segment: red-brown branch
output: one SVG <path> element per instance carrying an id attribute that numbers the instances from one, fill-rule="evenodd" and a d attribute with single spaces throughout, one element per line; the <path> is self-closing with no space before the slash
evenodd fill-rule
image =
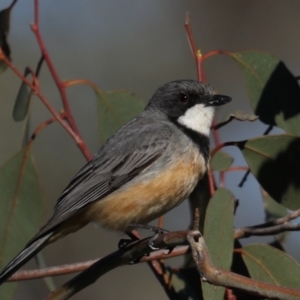
<path id="1" fill-rule="evenodd" d="M 72 137 L 75 141 L 76 143 L 78 142 L 78 138 L 77 136 L 67 123 L 61 117 L 59 113 L 55 111 L 55 110 L 38 88 L 34 85 L 25 77 L 23 75 L 9 60 L 5 55 L 0 47 L 0 60 L 3 60 L 8 67 L 30 88 L 32 89 L 35 94 L 43 103 L 50 112 L 62 126 Z"/>
<path id="2" fill-rule="evenodd" d="M 185 24 L 184 24 L 187 35 L 188 40 L 192 53 L 193 57 L 194 57 L 197 69 L 197 76 L 198 80 L 204 82 L 206 81 L 204 72 L 202 64 L 202 55 L 200 50 L 198 50 L 192 31 L 190 24 L 190 18 L 189 14 L 186 14 L 186 19 Z"/>
<path id="3" fill-rule="evenodd" d="M 191 248 L 193 258 L 199 272 L 202 281 L 215 285 L 242 290 L 250 294 L 270 299 L 299 300 L 300 298 L 300 290 L 273 285 L 265 283 L 236 274 L 226 270 L 221 269 L 213 265 L 208 249 L 202 236 L 199 231 L 195 231 L 188 234 L 188 238 Z"/>
<path id="4" fill-rule="evenodd" d="M 81 151 L 87 160 L 90 160 L 92 157 L 91 153 L 90 153 L 81 137 L 73 131 L 69 124 L 64 121 L 64 118 L 61 117 L 60 113 L 57 112 L 50 103 L 40 90 L 38 84 L 34 84 L 29 81 L 12 63 L 6 56 L 3 52 L 1 48 L 0 49 L 0 60 L 3 60 L 6 65 L 24 82 L 43 103 L 53 116 L 70 135 L 74 140 Z M 38 80 L 37 78 L 36 76 L 36 80 Z"/>
<path id="5" fill-rule="evenodd" d="M 52 276 L 56 276 L 79 272 L 83 271 L 90 267 L 94 263 L 100 259 L 99 257 L 98 259 L 82 262 L 63 265 L 50 267 L 42 269 L 26 270 L 17 272 L 8 279 L 8 281 L 19 281 L 28 280 L 46 277 Z M 169 254 L 165 254 L 166 250 L 161 250 L 153 252 L 148 256 L 141 258 L 140 262 L 147 262 L 162 259 L 168 259 L 174 257 L 180 256 L 186 254 L 189 250 L 189 246 L 180 246 L 182 247 L 177 247 Z"/>
<path id="6" fill-rule="evenodd" d="M 92 159 L 92 155 L 89 151 L 86 145 L 81 136 L 71 111 L 68 99 L 66 93 L 66 89 L 64 83 L 60 79 L 54 66 L 51 60 L 50 56 L 43 40 L 40 32 L 39 19 L 39 0 L 34 0 L 34 23 L 30 26 L 35 35 L 42 54 L 49 70 L 54 81 L 57 87 L 60 94 L 65 113 L 65 118 L 72 130 L 74 134 L 72 135 L 76 136 L 76 142 L 83 154 L 88 161 Z"/>

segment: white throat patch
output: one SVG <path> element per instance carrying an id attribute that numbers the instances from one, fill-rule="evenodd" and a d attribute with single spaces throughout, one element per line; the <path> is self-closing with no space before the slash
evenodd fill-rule
<path id="1" fill-rule="evenodd" d="M 214 108 L 210 106 L 206 107 L 202 104 L 196 104 L 196 105 L 188 109 L 183 116 L 181 116 L 178 120 L 178 122 L 186 127 L 204 135 L 209 136 L 211 126 L 214 114 Z"/>

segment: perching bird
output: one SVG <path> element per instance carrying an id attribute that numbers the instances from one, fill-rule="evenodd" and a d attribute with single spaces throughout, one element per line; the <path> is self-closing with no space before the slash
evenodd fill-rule
<path id="1" fill-rule="evenodd" d="M 143 112 L 125 125 L 110 138 L 106 142 L 95 155 L 75 176 L 60 196 L 55 207 L 53 216 L 39 232 L 32 238 L 21 252 L 3 269 L 0 275 L 0 285 L 45 246 L 70 233 L 76 231 L 91 222 L 95 222 L 110 230 L 125 231 L 134 223 L 144 224 L 162 215 L 179 204 L 190 195 L 197 183 L 203 176 L 207 170 L 209 158 L 209 135 L 214 113 L 214 107 L 222 105 L 232 101 L 230 97 L 214 94 L 210 86 L 194 80 L 177 80 L 161 86 L 154 94 Z"/>

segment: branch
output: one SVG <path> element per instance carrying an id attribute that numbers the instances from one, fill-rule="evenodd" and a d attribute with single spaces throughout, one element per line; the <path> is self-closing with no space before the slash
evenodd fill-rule
<path id="1" fill-rule="evenodd" d="M 203 68 L 203 62 L 201 50 L 198 50 L 190 24 L 190 17 L 188 13 L 186 15 L 186 19 L 185 24 L 184 24 L 188 40 L 193 57 L 194 57 L 197 69 L 197 77 L 199 81 L 204 82 L 206 81 L 205 74 Z M 213 174 L 211 170 L 208 170 L 209 188 L 211 197 L 214 193 L 216 188 L 216 186 Z M 217 131 L 213 131 L 213 137 L 216 145 L 219 145 L 220 142 L 219 135 Z M 213 120 L 213 127 L 215 124 L 215 120 Z"/>
<path id="2" fill-rule="evenodd" d="M 51 60 L 48 52 L 43 40 L 40 32 L 39 21 L 39 0 L 34 0 L 34 23 L 30 26 L 35 35 L 42 54 L 42 56 L 45 61 L 60 94 L 65 114 L 65 118 L 68 123 L 70 128 L 67 129 L 66 125 L 63 125 L 57 117 L 57 119 L 74 139 L 77 145 L 80 149 L 83 154 L 88 161 L 92 159 L 92 155 L 89 151 L 85 143 L 82 138 L 78 129 L 75 121 L 71 112 L 68 99 L 66 93 L 66 88 L 64 85 L 63 81 L 60 80 L 58 75 Z M 47 106 L 44 101 L 43 101 L 46 106 L 54 116 L 53 112 L 49 109 L 49 105 Z"/>
<path id="3" fill-rule="evenodd" d="M 70 298 L 70 297 L 94 282 L 100 277 L 110 271 L 122 265 L 132 264 L 136 260 L 153 251 L 149 244 L 150 238 L 146 238 L 146 239 L 135 241 L 103 258 L 96 262 L 90 267 L 75 277 L 58 289 L 50 294 L 46 299 L 49 300 L 62 300 Z M 178 232 L 172 232 L 160 235 L 152 242 L 152 246 L 156 248 L 170 248 L 179 245 L 187 245 L 187 235 L 189 231 L 180 231 Z"/>
<path id="4" fill-rule="evenodd" d="M 190 18 L 189 14 L 186 14 L 186 19 L 185 24 L 184 24 L 188 40 L 191 50 L 193 56 L 195 60 L 197 68 L 197 76 L 198 80 L 203 82 L 207 80 L 205 80 L 205 75 L 203 70 L 202 61 L 202 55 L 200 50 L 198 50 L 196 45 L 195 41 L 190 24 Z"/>
<path id="5" fill-rule="evenodd" d="M 213 157 L 221 148 L 229 146 L 237 146 L 238 144 L 238 142 L 232 141 L 228 141 L 230 142 L 225 142 L 216 146 L 211 152 L 211 158 L 213 158 Z"/>
<path id="6" fill-rule="evenodd" d="M 76 133 L 73 130 L 64 120 L 64 115 L 62 118 L 61 114 L 56 111 L 47 99 L 42 93 L 39 88 L 39 86 L 32 83 L 18 70 L 6 56 L 0 46 L 0 60 L 3 60 L 6 65 L 25 83 L 42 102 L 54 117 L 61 125 L 70 135 L 74 140 L 81 151 L 87 160 L 90 160 L 92 157 L 84 143 L 81 137 Z"/>
<path id="7" fill-rule="evenodd" d="M 238 289 L 248 292 L 248 293 L 256 296 L 265 297 L 269 299 L 292 300 L 300 300 L 300 290 L 293 289 L 282 287 L 260 282 L 225 270 L 217 268 L 213 265 L 207 248 L 203 238 L 199 231 L 191 231 L 187 237 L 192 250 L 192 255 L 198 269 L 202 281 L 215 285 Z"/>
<path id="8" fill-rule="evenodd" d="M 159 282 L 169 298 L 175 300 L 176 298 L 176 293 L 174 288 L 170 283 L 169 277 L 167 275 L 166 266 L 165 268 L 164 259 L 159 258 L 161 259 L 154 259 L 147 261 L 147 263 L 149 267 L 158 281 Z M 138 239 L 141 239 L 138 232 L 135 230 L 131 232 L 132 235 Z M 162 215 L 159 219 L 159 223 L 163 220 Z M 157 225 L 162 229 L 162 225 Z M 170 253 L 170 249 L 168 252 Z M 173 252 L 172 250 L 171 253 Z M 149 254 L 148 257 L 150 256 Z"/>
<path id="9" fill-rule="evenodd" d="M 20 271 L 11 276 L 7 281 L 13 282 L 18 281 L 28 280 L 42 278 L 52 276 L 56 276 L 74 273 L 83 271 L 89 268 L 91 265 L 100 260 L 100 258 L 83 262 L 62 265 L 50 267 L 42 269 L 26 270 Z M 171 253 L 167 254 L 166 255 L 165 250 L 160 250 L 153 252 L 148 256 L 145 256 L 141 258 L 140 262 L 147 262 L 155 260 L 163 259 L 167 259 L 179 256 L 186 254 L 189 250 L 189 246 L 179 246 L 174 249 Z"/>
<path id="10" fill-rule="evenodd" d="M 64 85 L 62 81 L 60 80 L 56 70 L 53 63 L 52 62 L 40 32 L 39 19 L 39 0 L 34 0 L 34 22 L 35 23 L 31 24 L 31 28 L 36 37 L 39 46 L 43 57 L 48 68 L 57 87 L 61 97 L 63 106 L 67 117 L 67 120 L 74 132 L 78 134 L 79 136 L 79 131 L 76 124 L 71 112 L 68 99 L 66 94 L 66 90 Z"/>
<path id="11" fill-rule="evenodd" d="M 300 224 L 293 224 L 288 222 L 300 216 L 300 209 L 295 211 L 294 211 L 281 218 L 276 219 L 265 223 L 250 227 L 246 227 L 237 229 L 235 232 L 235 239 L 245 238 L 246 237 L 253 236 L 257 236 L 272 235 L 280 233 L 286 231 L 296 231 L 300 230 Z"/>
<path id="12" fill-rule="evenodd" d="M 287 231 L 299 231 L 300 229 L 300 223 L 296 224 L 289 223 L 285 223 L 285 224 L 275 226 L 267 228 L 253 228 L 249 227 L 241 228 L 236 231 L 235 232 L 235 238 L 237 239 L 244 238 L 252 236 L 260 236 L 273 235 L 281 233 Z"/>

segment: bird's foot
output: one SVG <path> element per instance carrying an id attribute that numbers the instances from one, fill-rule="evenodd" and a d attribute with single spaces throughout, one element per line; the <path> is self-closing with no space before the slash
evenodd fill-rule
<path id="1" fill-rule="evenodd" d="M 157 232 L 149 239 L 148 244 L 148 245 L 152 250 L 156 251 L 154 250 L 158 250 L 160 249 L 154 246 L 154 242 L 161 233 Z"/>

